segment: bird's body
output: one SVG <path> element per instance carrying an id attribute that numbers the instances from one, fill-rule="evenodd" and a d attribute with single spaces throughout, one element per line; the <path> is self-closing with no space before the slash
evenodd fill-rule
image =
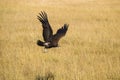
<path id="1" fill-rule="evenodd" d="M 37 42 L 38 45 L 41 46 L 45 46 L 45 48 L 50 48 L 59 46 L 58 45 L 58 43 L 61 38 L 61 37 L 65 36 L 66 33 L 68 29 L 69 24 L 68 26 L 68 24 L 64 24 L 64 26 L 57 30 L 56 34 L 53 35 L 53 32 L 48 20 L 47 14 L 45 12 L 41 12 L 40 14 L 39 12 L 38 20 L 42 23 L 43 31 L 42 35 L 43 35 L 44 42 L 39 40 Z"/>

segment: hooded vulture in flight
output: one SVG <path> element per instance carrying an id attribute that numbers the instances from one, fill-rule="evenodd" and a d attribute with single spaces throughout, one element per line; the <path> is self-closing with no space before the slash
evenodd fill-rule
<path id="1" fill-rule="evenodd" d="M 65 36 L 66 33 L 68 29 L 69 24 L 68 26 L 68 24 L 64 24 L 63 27 L 59 28 L 55 34 L 53 34 L 53 31 L 50 25 L 48 20 L 47 13 L 43 11 L 43 13 L 41 10 L 41 14 L 40 12 L 38 17 L 37 15 L 38 20 L 41 22 L 43 30 L 43 33 L 42 33 L 44 41 L 38 40 L 37 43 L 38 46 L 44 46 L 46 48 L 58 47 L 58 43 L 60 39 L 64 36 Z"/>

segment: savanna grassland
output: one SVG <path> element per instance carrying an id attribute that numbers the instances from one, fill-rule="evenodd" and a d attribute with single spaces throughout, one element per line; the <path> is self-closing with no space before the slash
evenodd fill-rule
<path id="1" fill-rule="evenodd" d="M 53 74 L 56 80 L 120 80 L 120 0 L 59 0 L 4 0 L 0 0 L 0 80 L 37 80 L 36 77 L 41 76 L 45 76 L 49 73 Z M 46 11 L 48 14 L 49 21 L 53 29 L 54 34 L 58 28 L 62 27 L 64 23 L 69 23 L 69 29 L 65 37 L 61 39 L 59 43 L 60 47 L 56 48 L 48 49 L 47 53 L 44 53 L 44 48 L 36 45 L 36 40 L 43 40 L 42 35 L 42 30 L 41 23 L 37 20 L 37 16 L 40 11 Z"/>

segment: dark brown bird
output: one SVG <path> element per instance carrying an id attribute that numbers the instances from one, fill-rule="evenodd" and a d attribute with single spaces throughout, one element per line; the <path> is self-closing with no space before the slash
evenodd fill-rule
<path id="1" fill-rule="evenodd" d="M 57 34 L 53 34 L 53 31 L 50 25 L 48 20 L 47 13 L 43 11 L 42 13 L 42 10 L 40 14 L 39 12 L 39 16 L 37 16 L 39 21 L 42 23 L 43 33 L 42 33 L 44 41 L 44 42 L 40 40 L 37 41 L 37 45 L 41 46 L 45 46 L 45 48 L 47 48 L 58 47 L 58 43 L 60 39 L 64 36 L 65 36 L 66 33 L 68 29 L 69 24 L 68 26 L 68 24 L 64 24 L 63 27 L 59 28 L 56 33 Z"/>

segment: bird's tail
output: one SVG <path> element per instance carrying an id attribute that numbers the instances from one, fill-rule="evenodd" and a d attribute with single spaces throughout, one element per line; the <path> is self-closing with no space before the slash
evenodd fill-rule
<path id="1" fill-rule="evenodd" d="M 37 40 L 37 45 L 40 46 L 44 46 L 44 42 L 43 42 L 39 40 Z"/>

